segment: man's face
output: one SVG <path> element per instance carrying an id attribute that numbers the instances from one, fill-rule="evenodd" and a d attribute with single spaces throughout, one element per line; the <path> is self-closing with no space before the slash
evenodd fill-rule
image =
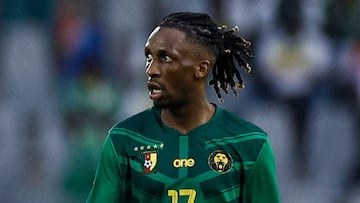
<path id="1" fill-rule="evenodd" d="M 147 81 L 149 92 L 149 96 L 153 101 L 155 106 L 166 107 L 174 107 L 183 105 L 194 96 L 194 89 L 198 86 L 194 74 L 196 67 L 196 55 L 194 52 L 194 46 L 193 46 L 185 40 L 186 34 L 178 29 L 170 28 L 163 28 L 157 27 L 150 35 L 145 45 L 146 67 L 146 73 L 148 77 L 148 81 Z"/>

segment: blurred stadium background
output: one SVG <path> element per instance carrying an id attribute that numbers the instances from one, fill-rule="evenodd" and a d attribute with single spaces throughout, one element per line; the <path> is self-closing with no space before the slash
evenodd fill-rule
<path id="1" fill-rule="evenodd" d="M 145 86 L 145 80 L 143 48 L 147 36 L 162 16 L 174 11 L 195 11 L 208 12 L 220 24 L 226 24 L 230 27 L 238 25 L 243 36 L 253 41 L 254 58 L 252 62 L 253 73 L 245 76 L 246 87 L 237 98 L 225 96 L 225 102 L 217 105 L 235 112 L 246 119 L 256 123 L 268 132 L 276 155 L 279 185 L 283 203 L 299 203 L 360 202 L 360 148 L 360 38 L 360 0 L 354 0 L 191 0 L 172 1 L 166 0 L 141 1 L 133 0 L 0 0 L 0 202 L 8 203 L 33 202 L 71 203 L 84 202 L 91 186 L 100 149 L 108 129 L 118 121 L 151 105 Z M 213 91 L 209 88 L 210 99 L 217 104 Z"/>

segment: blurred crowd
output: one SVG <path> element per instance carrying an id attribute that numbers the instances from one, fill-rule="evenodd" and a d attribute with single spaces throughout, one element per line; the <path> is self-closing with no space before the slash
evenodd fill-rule
<path id="1" fill-rule="evenodd" d="M 179 1 L 157 0 L 148 1 L 134 0 L 39 0 L 35 1 L 19 0 L 1 0 L 0 6 L 0 202 L 84 202 L 91 186 L 100 149 L 107 132 L 115 123 L 151 105 L 145 86 L 145 75 L 143 47 L 149 33 L 164 15 L 176 11 L 190 11 L 207 12 L 221 25 L 240 26 L 240 34 L 252 42 L 254 57 L 252 61 L 253 73 L 244 76 L 246 87 L 237 98 L 227 97 L 221 106 L 234 112 L 241 116 L 258 124 L 267 130 L 272 141 L 278 165 L 278 178 L 283 202 L 352 202 L 360 193 L 360 150 L 356 143 L 360 143 L 360 25 L 360 0 L 183 0 Z M 304 194 L 312 194 L 312 184 L 321 192 L 319 197 Z M 210 100 L 218 104 L 213 90 L 209 88 Z"/>

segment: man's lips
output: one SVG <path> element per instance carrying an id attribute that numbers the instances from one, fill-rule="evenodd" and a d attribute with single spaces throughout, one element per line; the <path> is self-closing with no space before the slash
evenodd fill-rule
<path id="1" fill-rule="evenodd" d="M 148 82 L 147 87 L 148 85 L 150 99 L 155 100 L 159 99 L 162 93 L 162 89 L 160 85 L 154 82 Z"/>

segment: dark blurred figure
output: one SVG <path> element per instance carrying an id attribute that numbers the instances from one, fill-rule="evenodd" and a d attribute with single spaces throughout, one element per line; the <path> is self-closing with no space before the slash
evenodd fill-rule
<path id="1" fill-rule="evenodd" d="M 272 31 L 262 36 L 262 42 L 259 46 L 259 57 L 258 71 L 262 79 L 261 85 L 259 93 L 262 98 L 277 102 L 282 106 L 289 117 L 289 126 L 283 126 L 288 129 L 290 134 L 294 140 L 293 148 L 294 171 L 301 178 L 308 174 L 309 162 L 309 149 L 307 145 L 311 136 L 311 131 L 307 130 L 309 112 L 319 83 L 322 79 L 327 62 L 326 48 L 326 44 L 319 35 L 312 30 L 307 28 L 304 16 L 304 11 L 300 0 L 293 1 L 281 0 L 279 3 L 276 11 L 275 26 Z"/>
<path id="2" fill-rule="evenodd" d="M 360 18 L 360 0 L 329 0 L 325 8 L 325 22 L 323 27 L 325 32 L 332 41 L 332 55 L 335 56 L 332 63 L 332 75 L 335 76 L 328 84 L 332 86 L 333 99 L 340 104 L 347 106 L 348 110 L 353 113 L 353 122 L 355 139 L 353 143 L 360 144 L 360 28 L 359 24 Z M 360 187 L 360 148 L 356 145 L 354 147 L 355 151 L 353 167 L 349 174 L 345 179 L 340 199 L 335 201 L 344 203 L 349 202 L 354 191 Z"/>
<path id="3" fill-rule="evenodd" d="M 106 47 L 106 41 L 100 20 L 96 16 L 96 2 L 92 2 L 91 6 L 85 6 L 83 1 L 69 1 L 65 0 L 59 2 L 56 18 L 55 31 L 55 57 L 57 62 L 58 90 L 58 99 L 65 125 L 66 137 L 66 147 L 67 157 L 62 176 L 65 193 L 68 197 L 67 201 L 82 201 L 89 192 L 97 160 L 97 156 L 99 148 L 97 143 L 104 141 L 103 130 L 108 128 L 111 123 L 118 104 L 119 96 L 112 79 L 109 75 L 109 70 L 107 67 L 105 51 Z"/>

